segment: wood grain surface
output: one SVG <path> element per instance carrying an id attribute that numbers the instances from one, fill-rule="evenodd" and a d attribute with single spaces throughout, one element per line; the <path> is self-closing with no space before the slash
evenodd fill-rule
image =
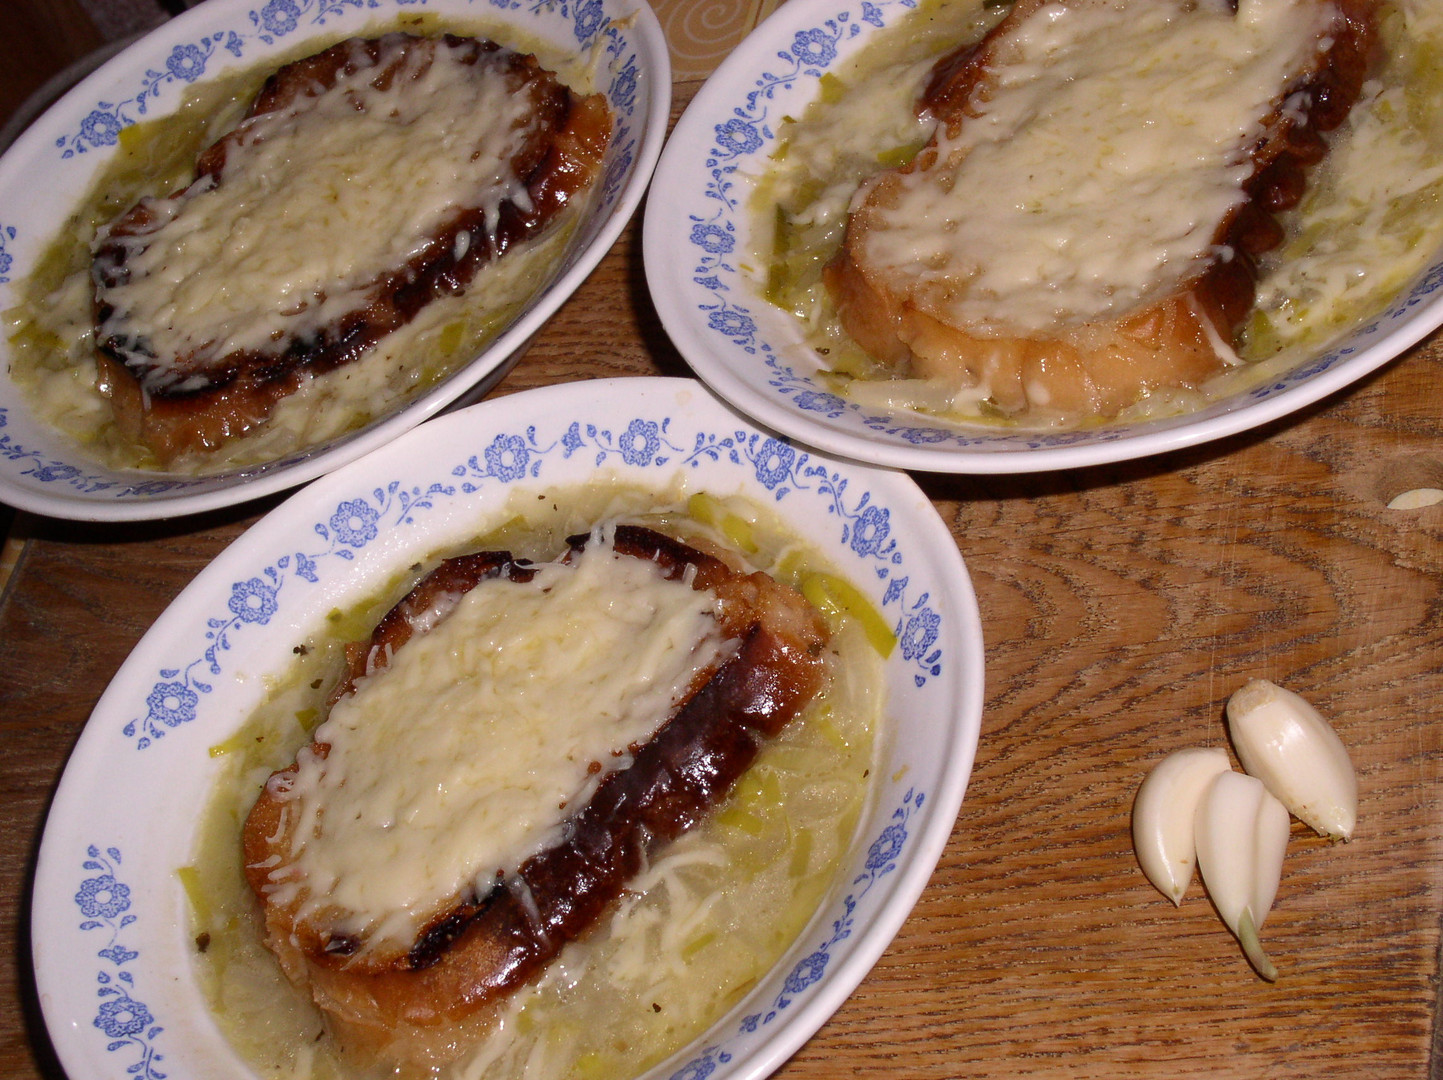
<path id="1" fill-rule="evenodd" d="M 1402 489 L 1443 482 L 1443 339 L 1435 337 L 1352 389 L 1254 433 L 1144 462 L 1021 477 L 917 477 L 951 530 L 974 578 L 987 638 L 986 711 L 971 787 L 937 872 L 889 951 L 837 1014 L 777 1074 L 781 1078 L 1268 1077 L 1382 1080 L 1443 1076 L 1436 1028 L 1443 879 L 1442 707 L 1443 505 L 1402 512 L 1386 505 Z M 0 731 L 0 958 L 0 1080 L 62 1077 L 38 1015 L 28 957 L 28 885 L 45 812 L 70 747 L 110 678 L 150 624 L 188 581 L 271 503 L 181 521 L 138 526 L 83 526 L 21 515 L 15 524 L 14 569 L 0 601 Z M 1130 849 L 1129 810 L 1136 786 L 1153 760 L 1184 745 L 1226 745 L 1221 709 L 1228 694 L 1255 675 L 1299 690 L 1334 720 L 1360 771 L 1360 826 L 1351 844 L 1330 844 L 1295 824 L 1282 884 L 1263 936 L 1282 975 L 1273 986 L 1255 978 L 1196 883 L 1177 910 L 1143 879 Z M 567 379 L 688 372 L 647 300 L 636 223 L 541 335 L 497 395 Z M 674 115 L 695 91 L 704 70 L 680 77 Z"/>

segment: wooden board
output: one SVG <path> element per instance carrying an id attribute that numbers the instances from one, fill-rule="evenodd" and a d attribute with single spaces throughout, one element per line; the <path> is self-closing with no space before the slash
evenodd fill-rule
<path id="1" fill-rule="evenodd" d="M 1443 504 L 1409 512 L 1386 508 L 1398 491 L 1443 480 L 1443 339 L 1436 337 L 1356 387 L 1260 431 L 1145 462 L 1026 477 L 919 477 L 969 562 L 988 639 L 985 725 L 970 790 L 937 873 L 891 948 L 854 995 L 778 1075 L 801 1078 L 1298 1078 L 1385 1080 L 1443 1075 L 1435 1034 L 1443 879 L 1443 735 L 1437 717 L 1443 706 Z M 13 573 L 0 601 L 0 727 L 5 737 L 0 773 L 0 1080 L 60 1078 L 36 1009 L 27 948 L 29 879 L 47 802 L 79 729 L 117 667 L 169 600 L 266 505 L 163 525 L 81 526 L 20 516 Z M 1295 825 L 1283 882 L 1264 936 L 1282 976 L 1274 986 L 1256 979 L 1196 884 L 1177 910 L 1143 879 L 1130 849 L 1129 812 L 1136 786 L 1153 760 L 1180 746 L 1225 744 L 1221 707 L 1230 691 L 1260 675 L 1300 690 L 1334 719 L 1360 770 L 1361 822 L 1353 842 L 1334 846 Z M 687 373 L 647 300 L 636 222 L 497 391 L 499 395 L 572 378 Z M 702 77 L 694 70 L 678 81 L 677 115 Z M 732 18 L 757 17 L 738 0 Z"/>

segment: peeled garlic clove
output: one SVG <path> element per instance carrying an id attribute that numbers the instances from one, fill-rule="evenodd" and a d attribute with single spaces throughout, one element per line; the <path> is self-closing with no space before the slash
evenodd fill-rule
<path id="1" fill-rule="evenodd" d="M 1278 974 L 1263 948 L 1258 934 L 1275 899 L 1291 824 L 1287 810 L 1257 778 L 1228 770 L 1217 775 L 1207 787 L 1198 806 L 1195 827 L 1198 866 L 1210 896 L 1221 917 L 1239 941 L 1250 963 L 1261 977 L 1272 982 Z"/>
<path id="2" fill-rule="evenodd" d="M 1195 860 L 1194 822 L 1198 805 L 1204 791 L 1218 774 L 1230 768 L 1226 751 L 1219 748 L 1188 748 L 1171 753 L 1159 761 L 1149 772 L 1138 789 L 1133 805 L 1132 830 L 1135 854 L 1146 877 L 1176 905 L 1180 903 L 1193 875 Z"/>
<path id="3" fill-rule="evenodd" d="M 1260 779 L 1291 813 L 1322 835 L 1348 840 L 1355 828 L 1357 813 L 1357 775 L 1344 745 L 1327 721 L 1304 698 L 1267 680 L 1251 680 L 1231 696 L 1226 707 L 1229 729 L 1241 764 L 1248 773 Z"/>

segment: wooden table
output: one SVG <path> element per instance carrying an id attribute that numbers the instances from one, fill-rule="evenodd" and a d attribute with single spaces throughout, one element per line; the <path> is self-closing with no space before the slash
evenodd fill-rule
<path id="1" fill-rule="evenodd" d="M 1024 477 L 917 477 L 957 539 L 978 591 L 988 644 L 985 723 L 969 792 L 936 875 L 892 946 L 854 995 L 778 1075 L 801 1077 L 1323 1077 L 1365 1080 L 1443 1075 L 1443 1047 L 1435 1036 L 1443 891 L 1443 676 L 1438 672 L 1443 635 L 1443 505 L 1406 512 L 1385 506 L 1399 490 L 1443 481 L 1443 337 L 1436 337 L 1348 391 L 1255 433 L 1141 463 Z M 28 885 L 47 804 L 75 738 L 115 669 L 179 590 L 270 503 L 173 523 L 90 527 L 20 515 L 15 525 L 14 569 L 0 601 L 0 726 L 5 738 L 0 766 L 0 1080 L 61 1076 L 37 1012 L 28 957 Z M 1173 748 L 1225 742 L 1220 710 L 1228 694 L 1252 676 L 1270 677 L 1305 694 L 1334 719 L 1360 770 L 1361 824 L 1350 845 L 1330 845 L 1295 824 L 1283 882 L 1264 936 L 1283 976 L 1272 986 L 1254 977 L 1196 885 L 1177 911 L 1144 880 L 1131 853 L 1128 810 L 1147 765 Z M 635 223 L 497 391 L 500 395 L 577 377 L 687 373 L 648 302 Z M 658 4 L 678 47 L 677 114 L 720 50 L 763 12 L 719 2 Z"/>

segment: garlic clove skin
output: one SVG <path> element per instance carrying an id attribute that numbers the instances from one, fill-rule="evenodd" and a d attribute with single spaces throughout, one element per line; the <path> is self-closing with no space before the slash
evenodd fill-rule
<path id="1" fill-rule="evenodd" d="M 1259 934 L 1277 893 L 1290 829 L 1288 809 L 1255 777 L 1231 771 L 1218 774 L 1207 787 L 1198 805 L 1195 826 L 1198 866 L 1210 896 L 1221 918 L 1238 939 L 1250 963 L 1262 978 L 1274 982 L 1278 972 L 1263 950 Z"/>
<path id="2" fill-rule="evenodd" d="M 1267 680 L 1254 679 L 1230 696 L 1226 709 L 1229 730 L 1243 770 L 1261 780 L 1292 814 L 1321 834 L 1337 839 L 1349 840 L 1356 826 L 1358 797 L 1356 771 L 1340 738 L 1319 712 L 1302 697 Z"/>
<path id="3" fill-rule="evenodd" d="M 1147 879 L 1176 905 L 1180 905 L 1194 872 L 1196 851 L 1194 829 L 1197 808 L 1204 792 L 1218 774 L 1230 768 L 1227 752 L 1220 748 L 1187 748 L 1169 754 L 1152 767 L 1137 790 L 1132 811 L 1132 831 L 1135 855 Z"/>

